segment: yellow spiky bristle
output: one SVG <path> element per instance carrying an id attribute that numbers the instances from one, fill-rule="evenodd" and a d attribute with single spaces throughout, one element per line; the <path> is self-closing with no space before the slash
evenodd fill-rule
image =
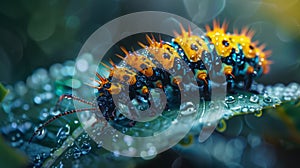
<path id="1" fill-rule="evenodd" d="M 213 20 L 213 25 L 212 29 L 213 28 L 212 30 L 209 25 L 206 25 L 206 32 L 207 36 L 211 39 L 212 43 L 215 43 L 218 39 L 220 36 L 225 35 L 226 35 L 226 32 L 228 27 L 228 23 L 225 21 L 224 21 L 221 26 L 219 22 L 220 21 Z"/>
<path id="2" fill-rule="evenodd" d="M 259 63 L 262 67 L 263 69 L 263 73 L 266 74 L 269 72 L 270 68 L 270 66 L 273 62 L 269 60 L 267 60 L 268 56 L 269 58 L 272 52 L 273 51 L 269 50 L 264 51 L 265 47 L 265 44 L 263 44 L 257 48 L 257 54 L 259 57 Z"/>

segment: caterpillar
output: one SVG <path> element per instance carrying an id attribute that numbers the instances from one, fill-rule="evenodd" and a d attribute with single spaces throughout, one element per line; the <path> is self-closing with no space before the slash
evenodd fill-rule
<path id="1" fill-rule="evenodd" d="M 134 115 L 136 107 L 143 111 L 151 107 L 153 102 L 150 93 L 152 89 L 160 89 L 166 94 L 166 107 L 162 107 L 164 111 L 169 111 L 173 109 L 179 108 L 181 96 L 180 93 L 181 88 L 189 84 L 190 78 L 187 73 L 192 72 L 196 81 L 198 90 L 202 99 L 209 101 L 211 94 L 211 83 L 207 68 L 202 60 L 204 56 L 209 55 L 212 49 L 221 61 L 218 73 L 225 75 L 227 84 L 227 94 L 234 94 L 236 89 L 242 89 L 246 91 L 251 91 L 252 81 L 264 74 L 268 73 L 271 62 L 268 58 L 271 54 L 270 50 L 265 51 L 265 44 L 259 45 L 257 41 L 253 42 L 254 31 L 248 28 L 243 28 L 240 33 L 235 29 L 232 34 L 227 32 L 228 23 L 224 22 L 221 24 L 214 20 L 212 28 L 207 24 L 205 37 L 199 36 L 193 34 L 190 27 L 186 30 L 180 24 L 181 33 L 174 32 L 175 36 L 171 41 L 163 41 L 161 38 L 157 39 L 152 35 L 146 35 L 147 44 L 138 42 L 142 49 L 141 51 L 129 51 L 123 47 L 120 47 L 124 55 L 115 55 L 122 60 L 123 65 L 116 65 L 111 59 L 109 62 L 111 66 L 104 63 L 101 64 L 110 71 L 107 78 L 97 72 L 94 80 L 98 85 L 88 85 L 96 89 L 96 101 L 88 101 L 72 95 L 62 95 L 57 102 L 57 108 L 64 98 L 82 102 L 91 106 L 93 108 L 71 110 L 57 115 L 51 118 L 35 130 L 29 142 L 45 127 L 53 121 L 62 116 L 87 110 L 94 111 L 97 118 L 103 117 L 112 125 L 124 127 L 133 127 L 136 123 L 133 115 L 131 119 L 126 117 L 119 110 L 114 101 L 116 100 L 128 105 L 128 110 Z M 132 100 L 136 101 L 136 106 L 132 105 Z"/>

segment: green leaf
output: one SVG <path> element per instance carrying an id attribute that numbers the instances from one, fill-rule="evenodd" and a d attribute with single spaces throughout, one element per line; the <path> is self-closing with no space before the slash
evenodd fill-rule
<path id="1" fill-rule="evenodd" d="M 21 152 L 14 149 L 8 146 L 4 141 L 1 135 L 0 138 L 0 163 L 1 167 L 10 168 L 26 167 L 27 164 L 28 166 L 28 160 L 25 156 L 25 155 L 21 153 Z"/>
<path id="2" fill-rule="evenodd" d="M 2 102 L 2 101 L 9 92 L 9 90 L 7 90 L 0 82 L 0 102 Z"/>

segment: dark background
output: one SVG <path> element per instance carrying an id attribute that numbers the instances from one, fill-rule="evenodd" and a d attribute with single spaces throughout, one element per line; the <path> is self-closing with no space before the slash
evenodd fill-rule
<path id="1" fill-rule="evenodd" d="M 268 84 L 281 83 L 288 83 L 292 81 L 300 81 L 299 75 L 297 73 L 300 69 L 299 45 L 300 19 L 298 10 L 300 6 L 298 2 L 280 0 L 276 1 L 260 0 L 249 1 L 243 0 L 227 0 L 229 1 L 217 0 L 210 1 L 202 0 L 188 0 L 140 1 L 136 0 L 126 1 L 122 0 L 86 1 L 82 0 L 76 1 L 66 1 L 50 0 L 46 1 L 30 0 L 14 0 L 10 1 L 0 1 L 0 82 L 11 84 L 19 80 L 25 80 L 36 68 L 41 67 L 48 68 L 51 64 L 62 62 L 68 59 L 74 60 L 85 41 L 97 28 L 113 19 L 126 14 L 139 11 L 151 10 L 169 12 L 186 18 L 204 28 L 205 24 L 211 24 L 213 19 L 225 20 L 229 21 L 229 31 L 232 32 L 233 28 L 241 29 L 244 26 L 249 26 L 257 32 L 253 39 L 267 44 L 267 49 L 271 49 L 273 53 L 270 59 L 273 61 L 270 73 L 259 79 L 259 82 Z"/>

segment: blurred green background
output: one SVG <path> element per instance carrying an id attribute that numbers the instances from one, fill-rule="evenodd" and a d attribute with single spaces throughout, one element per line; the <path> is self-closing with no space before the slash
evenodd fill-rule
<path id="1" fill-rule="evenodd" d="M 64 1 L 52 0 L 41 1 L 35 0 L 1 0 L 0 6 L 0 81 L 11 84 L 19 80 L 25 80 L 32 71 L 38 67 L 49 67 L 52 63 L 62 62 L 68 59 L 75 59 L 81 47 L 85 41 L 97 28 L 113 19 L 126 14 L 139 11 L 151 10 L 168 12 L 173 13 L 191 20 L 195 23 L 204 28 L 204 24 L 211 24 L 213 19 L 225 20 L 229 21 L 229 32 L 233 27 L 240 29 L 244 26 L 250 26 L 257 32 L 254 39 L 267 44 L 267 49 L 271 49 L 273 52 L 271 59 L 274 63 L 271 67 L 271 72 L 258 81 L 265 83 L 287 83 L 291 81 L 300 81 L 300 76 L 296 74 L 300 69 L 299 45 L 300 23 L 300 15 L 298 11 L 300 8 L 300 3 L 295 0 L 290 1 L 278 0 L 254 0 L 250 1 L 246 0 L 182 0 L 146 1 L 132 0 L 128 1 L 124 0 L 91 0 L 87 1 L 83 0 Z"/>

